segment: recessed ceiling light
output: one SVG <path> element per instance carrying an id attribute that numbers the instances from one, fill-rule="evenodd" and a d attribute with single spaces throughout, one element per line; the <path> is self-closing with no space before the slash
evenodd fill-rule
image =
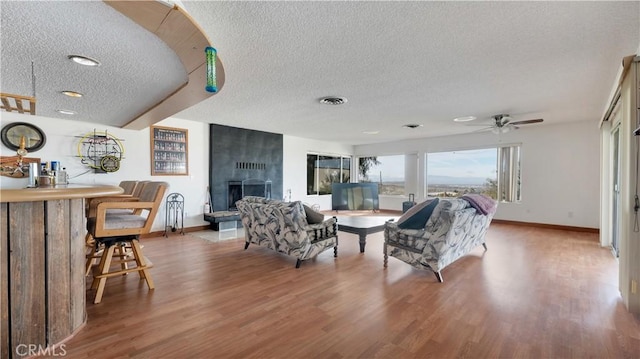
<path id="1" fill-rule="evenodd" d="M 77 63 L 82 65 L 89 66 L 99 66 L 100 62 L 94 59 L 85 56 L 77 55 L 69 55 L 68 58 Z"/>
<path id="2" fill-rule="evenodd" d="M 320 103 L 324 104 L 333 105 L 339 105 L 343 104 L 347 102 L 347 99 L 343 97 L 335 97 L 331 96 L 329 97 L 325 97 L 321 99 L 320 98 Z"/>
<path id="3" fill-rule="evenodd" d="M 455 122 L 467 122 L 472 121 L 477 119 L 477 117 L 473 116 L 465 116 L 463 117 L 454 118 L 453 121 Z"/>
<path id="4" fill-rule="evenodd" d="M 370 135 L 374 135 L 379 134 L 380 131 L 365 131 L 362 133 Z"/>
<path id="5" fill-rule="evenodd" d="M 70 97 L 79 98 L 83 96 L 83 94 L 75 91 L 66 90 L 60 92 L 65 95 Z"/>
<path id="6" fill-rule="evenodd" d="M 420 124 L 406 124 L 402 126 L 404 127 L 413 129 L 424 126 Z"/>
<path id="7" fill-rule="evenodd" d="M 55 111 L 61 114 L 70 115 L 75 115 L 76 113 L 75 111 L 63 109 L 59 109 Z"/>

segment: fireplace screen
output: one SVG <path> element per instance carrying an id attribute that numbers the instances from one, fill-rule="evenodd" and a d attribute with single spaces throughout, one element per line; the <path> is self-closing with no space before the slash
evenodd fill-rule
<path id="1" fill-rule="evenodd" d="M 237 210 L 235 202 L 247 196 L 253 196 L 264 197 L 270 199 L 272 192 L 272 182 L 269 180 L 266 181 L 258 179 L 246 179 L 248 180 L 237 181 L 237 180 L 228 182 L 228 208 L 231 212 Z"/>

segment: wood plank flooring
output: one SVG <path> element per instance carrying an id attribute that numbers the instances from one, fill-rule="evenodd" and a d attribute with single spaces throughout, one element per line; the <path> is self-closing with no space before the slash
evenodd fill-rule
<path id="1" fill-rule="evenodd" d="M 188 235 L 142 239 L 145 254 L 155 263 L 151 272 L 157 288 L 150 292 L 136 274 L 108 279 L 101 305 L 92 304 L 93 292 L 88 292 L 88 322 L 85 328 L 65 344 L 67 358 L 388 358 L 640 358 L 640 320 L 626 311 L 617 288 L 617 263 L 609 250 L 599 247 L 596 234 L 492 223 L 487 236 L 488 252 L 480 247 L 443 270 L 444 283 L 438 283 L 433 273 L 415 269 L 394 258 L 389 258 L 389 268 L 383 270 L 382 233 L 367 236 L 367 252 L 360 254 L 357 236 L 340 232 L 338 259 L 329 250 L 295 270 L 295 259 L 254 245 L 245 251 L 243 238 L 213 243 Z"/>

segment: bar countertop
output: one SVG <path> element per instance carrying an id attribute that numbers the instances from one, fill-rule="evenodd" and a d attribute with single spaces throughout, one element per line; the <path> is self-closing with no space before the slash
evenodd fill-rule
<path id="1" fill-rule="evenodd" d="M 0 202 L 4 203 L 15 202 L 22 202 L 43 201 L 65 199 L 90 198 L 114 195 L 123 193 L 123 189 L 119 186 L 109 185 L 87 184 L 68 184 L 66 185 L 61 185 L 45 186 L 34 188 L 10 189 L 0 189 Z"/>

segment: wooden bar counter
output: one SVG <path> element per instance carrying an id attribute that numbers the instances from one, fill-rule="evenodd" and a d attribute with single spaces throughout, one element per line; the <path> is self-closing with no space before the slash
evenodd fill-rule
<path id="1" fill-rule="evenodd" d="M 84 274 L 86 221 L 85 217 L 84 199 L 119 194 L 123 191 L 119 186 L 79 185 L 70 184 L 26 189 L 0 189 L 0 358 L 15 358 L 37 354 L 54 354 L 57 345 L 65 341 L 83 326 L 86 321 L 85 278 Z"/>

